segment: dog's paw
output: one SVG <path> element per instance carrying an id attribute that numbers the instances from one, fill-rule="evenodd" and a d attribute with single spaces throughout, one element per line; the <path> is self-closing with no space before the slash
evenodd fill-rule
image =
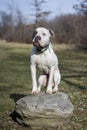
<path id="1" fill-rule="evenodd" d="M 32 94 L 33 95 L 37 95 L 38 94 L 37 91 L 32 91 L 31 95 Z"/>
<path id="2" fill-rule="evenodd" d="M 52 93 L 57 93 L 58 92 L 58 88 L 53 88 Z"/>
<path id="3" fill-rule="evenodd" d="M 37 90 L 37 94 L 39 94 L 41 90 L 40 89 L 39 87 Z"/>
<path id="4" fill-rule="evenodd" d="M 32 95 L 37 95 L 38 93 L 37 89 L 32 90 L 32 94 L 31 92 Z"/>
<path id="5" fill-rule="evenodd" d="M 47 94 L 49 95 L 52 94 L 52 90 L 50 89 L 51 90 L 47 90 L 46 93 Z"/>
<path id="6" fill-rule="evenodd" d="M 31 92 L 32 95 L 36 95 L 40 93 L 40 89 L 38 87 L 36 90 L 32 90 L 32 94 Z"/>

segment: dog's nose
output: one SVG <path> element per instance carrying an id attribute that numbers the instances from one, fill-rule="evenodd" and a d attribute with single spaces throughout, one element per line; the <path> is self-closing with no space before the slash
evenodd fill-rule
<path id="1" fill-rule="evenodd" d="M 36 42 L 37 42 L 42 39 L 41 38 L 40 36 L 36 36 L 35 41 Z"/>

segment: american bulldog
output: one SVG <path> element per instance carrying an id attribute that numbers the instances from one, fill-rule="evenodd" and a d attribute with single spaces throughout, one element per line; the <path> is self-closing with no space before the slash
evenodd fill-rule
<path id="1" fill-rule="evenodd" d="M 61 76 L 60 77 L 60 72 L 58 66 L 58 60 L 56 55 L 53 50 L 51 42 L 51 38 L 54 34 L 55 33 L 51 30 L 49 30 L 43 27 L 40 27 L 38 28 L 33 31 L 32 42 L 33 42 L 33 46 L 30 58 L 31 75 L 32 77 L 32 94 L 36 95 L 37 94 L 41 91 L 41 86 L 45 86 L 47 87 L 46 92 L 48 94 L 56 93 L 58 90 L 58 86 L 60 82 Z M 41 70 L 41 74 L 38 80 L 38 83 L 37 81 L 36 72 L 37 68 Z"/>

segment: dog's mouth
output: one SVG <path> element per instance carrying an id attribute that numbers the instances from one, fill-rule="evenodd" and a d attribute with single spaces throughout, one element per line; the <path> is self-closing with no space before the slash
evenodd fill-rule
<path id="1" fill-rule="evenodd" d="M 37 51 L 42 52 L 43 52 L 48 49 L 49 45 L 50 44 L 48 44 L 44 46 L 40 46 L 42 45 L 38 42 L 39 43 L 33 43 L 37 50 Z"/>
<path id="2" fill-rule="evenodd" d="M 41 41 L 37 40 L 39 41 L 34 41 L 33 44 L 34 46 L 39 47 L 43 47 L 41 45 Z"/>
<path id="3" fill-rule="evenodd" d="M 33 42 L 33 45 L 38 49 L 36 50 L 40 51 L 45 47 L 41 46 L 41 45 L 39 41 L 37 42 Z"/>
<path id="4" fill-rule="evenodd" d="M 40 50 L 43 48 L 41 44 L 41 38 L 42 37 L 38 36 L 34 38 L 36 39 L 33 40 L 33 45 L 35 46 Z"/>

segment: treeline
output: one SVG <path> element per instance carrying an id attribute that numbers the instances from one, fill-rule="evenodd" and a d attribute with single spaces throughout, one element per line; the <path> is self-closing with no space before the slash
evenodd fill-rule
<path id="1" fill-rule="evenodd" d="M 72 44 L 81 45 L 85 47 L 87 47 L 87 15 L 75 14 L 63 15 L 55 17 L 53 20 L 47 21 L 40 21 L 38 24 L 38 25 L 27 23 L 26 23 L 22 14 L 18 9 L 16 16 L 14 16 L 10 13 L 4 12 L 0 12 L 0 39 L 5 39 L 7 41 L 11 41 L 23 43 L 31 43 L 32 39 L 32 30 L 37 26 L 43 26 L 53 30 L 55 33 L 55 43 L 56 43 L 63 44 L 61 43 Z"/>
<path id="2" fill-rule="evenodd" d="M 49 26 L 55 31 L 56 37 L 56 42 L 61 43 L 72 44 L 81 45 L 85 47 L 86 45 L 87 47 L 87 16 L 85 15 L 80 15 L 78 14 L 74 15 L 76 14 L 72 15 L 71 14 L 69 15 L 62 15 L 57 17 L 53 20 L 50 22 Z"/>
<path id="3" fill-rule="evenodd" d="M 11 11 L 11 13 L 9 13 L 2 11 L 0 13 L 0 39 L 4 40 L 3 39 L 9 42 L 13 42 L 11 41 L 15 42 L 26 43 L 30 43 L 31 41 L 31 36 L 33 25 L 31 24 L 26 24 L 24 17 L 22 14 L 22 11 L 21 13 L 18 9 L 15 15 L 13 15 Z"/>

